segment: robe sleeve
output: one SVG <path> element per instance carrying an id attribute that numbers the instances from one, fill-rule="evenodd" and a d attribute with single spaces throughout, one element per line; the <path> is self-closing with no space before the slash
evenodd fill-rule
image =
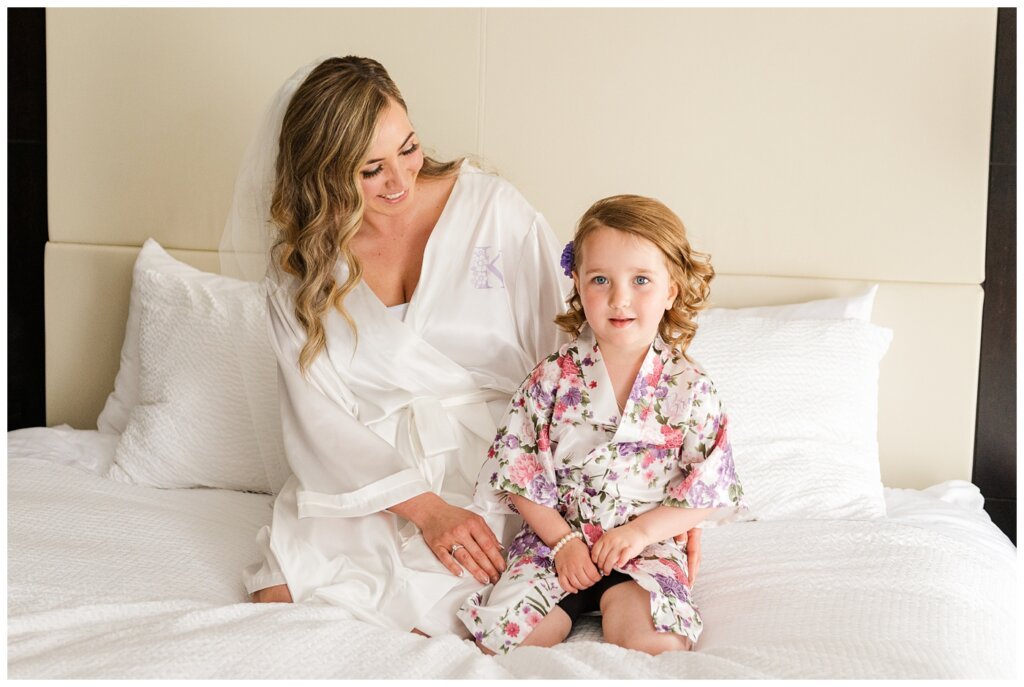
<path id="1" fill-rule="evenodd" d="M 482 468 L 478 482 L 478 490 L 489 487 L 513 510 L 507 499 L 508 494 L 517 494 L 541 505 L 555 507 L 557 503 L 556 480 L 550 430 L 555 393 L 560 375 L 559 358 L 557 352 L 537 365 L 514 395 Z"/>
<path id="2" fill-rule="evenodd" d="M 732 451 L 728 435 L 728 416 L 722 408 L 714 385 L 705 377 L 693 384 L 690 414 L 680 450 L 681 474 L 670 481 L 663 504 L 678 507 L 701 508 L 743 508 L 742 496 L 743 491 L 735 470 Z"/>
<path id="3" fill-rule="evenodd" d="M 357 419 L 358 405 L 354 396 L 331 366 L 326 353 L 322 353 L 303 376 L 298 367 L 299 354 L 306 339 L 305 331 L 295 317 L 292 299 L 285 288 L 272 287 L 268 296 L 271 344 L 278 361 L 280 403 L 285 453 L 290 467 L 300 484 L 297 496 L 299 517 L 357 517 L 380 511 L 431 489 L 423 474 L 393 447 Z"/>
<path id="4" fill-rule="evenodd" d="M 554 318 L 565 311 L 567 293 L 572 281 L 562 273 L 559 262 L 561 253 L 551 229 L 543 215 L 536 213 L 531 226 L 519 248 L 516 262 L 517 266 L 509 281 L 513 312 L 521 346 L 530 362 L 539 361 L 569 341 L 569 336 L 554 324 Z"/>

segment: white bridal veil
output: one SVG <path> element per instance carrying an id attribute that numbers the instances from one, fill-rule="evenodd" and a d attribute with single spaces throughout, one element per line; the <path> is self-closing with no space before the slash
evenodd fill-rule
<path id="1" fill-rule="evenodd" d="M 270 218 L 270 205 L 273 192 L 276 160 L 283 117 L 293 95 L 308 75 L 325 58 L 319 58 L 297 70 L 278 90 L 269 104 L 260 127 L 244 155 L 236 181 L 232 203 L 222 235 L 219 251 L 222 275 L 257 282 L 266 276 L 270 251 L 276 230 Z"/>
<path id="2" fill-rule="evenodd" d="M 267 329 L 265 298 L 272 283 L 267 278 L 271 250 L 276 232 L 270 214 L 280 133 L 285 112 L 295 92 L 311 71 L 321 62 L 322 57 L 298 69 L 278 90 L 270 101 L 259 128 L 244 155 L 235 184 L 233 199 L 221 238 L 219 253 L 222 275 L 256 283 L 243 285 L 255 289 L 251 296 L 256 299 L 256 307 L 242 319 L 259 317 L 260 322 L 251 326 L 238 328 L 233 332 L 235 355 L 241 387 L 235 392 L 244 394 L 268 484 L 276 494 L 291 473 L 285 461 L 277 388 L 277 368 Z"/>

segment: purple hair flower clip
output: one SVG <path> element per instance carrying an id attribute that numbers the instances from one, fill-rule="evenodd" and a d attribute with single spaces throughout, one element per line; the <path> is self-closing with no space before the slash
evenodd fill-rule
<path id="1" fill-rule="evenodd" d="M 560 264 L 564 271 L 565 275 L 571 277 L 574 263 L 573 241 L 569 241 L 564 248 L 560 260 Z"/>

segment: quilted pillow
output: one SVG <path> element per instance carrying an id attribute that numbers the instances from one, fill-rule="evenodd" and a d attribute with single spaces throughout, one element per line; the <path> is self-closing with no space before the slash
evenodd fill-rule
<path id="1" fill-rule="evenodd" d="M 258 284 L 202 272 L 171 258 L 152 238 L 144 244 L 135 266 L 131 308 L 137 313 L 137 402 L 129 411 L 109 475 L 116 480 L 166 488 L 209 487 L 269 493 L 281 487 L 285 478 L 279 467 L 284 464 L 276 381 L 276 365 L 269 341 L 265 295 Z"/>
<path id="2" fill-rule="evenodd" d="M 102 433 L 119 435 L 124 432 L 132 409 L 138 404 L 139 390 L 139 317 L 140 302 L 138 273 L 140 269 L 140 260 L 137 258 L 133 271 L 133 280 L 124 339 L 121 351 L 118 372 L 115 379 L 114 390 L 108 395 L 103 409 L 97 419 L 98 430 Z"/>
<path id="3" fill-rule="evenodd" d="M 736 469 L 742 483 L 753 519 L 817 518 L 823 519 L 884 517 L 885 509 L 878 454 L 877 429 L 879 363 L 891 342 L 892 331 L 857 319 L 809 320 L 722 316 L 707 312 L 687 353 L 701 364 L 716 385 L 729 416 Z"/>

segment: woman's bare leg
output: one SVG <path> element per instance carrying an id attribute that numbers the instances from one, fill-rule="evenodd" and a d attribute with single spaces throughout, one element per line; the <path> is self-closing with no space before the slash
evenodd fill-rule
<path id="1" fill-rule="evenodd" d="M 601 598 L 602 624 L 605 640 L 623 647 L 655 655 L 668 651 L 685 651 L 691 649 L 691 642 L 686 637 L 670 632 L 657 632 L 654 627 L 650 606 L 650 594 L 635 582 L 624 582 L 608 589 Z"/>
<path id="2" fill-rule="evenodd" d="M 282 584 L 258 590 L 252 594 L 252 601 L 255 603 L 291 603 L 293 600 L 289 590 L 286 584 Z"/>

